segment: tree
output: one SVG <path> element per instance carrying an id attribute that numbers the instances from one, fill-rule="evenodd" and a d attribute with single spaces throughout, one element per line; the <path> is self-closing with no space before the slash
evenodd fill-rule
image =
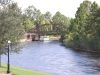
<path id="1" fill-rule="evenodd" d="M 12 2 L 12 0 L 0 0 L 0 5 L 4 5 L 2 4 L 6 5 Z"/>
<path id="2" fill-rule="evenodd" d="M 7 6 L 7 7 L 0 10 L 0 54 L 5 54 L 6 53 L 5 48 L 7 44 L 6 45 L 6 40 L 11 40 L 12 44 L 13 45 L 17 45 L 22 37 L 24 33 L 24 29 L 22 23 L 22 17 L 21 10 L 18 6 L 17 3 L 13 2 L 13 3 L 10 4 L 10 2 Z M 11 52 L 18 52 L 19 50 L 19 46 L 12 46 L 13 50 L 12 48 Z"/>
<path id="3" fill-rule="evenodd" d="M 29 19 L 31 18 L 26 18 L 26 19 L 23 23 L 25 31 L 26 32 L 27 32 L 35 27 L 33 20 Z"/>
<path id="4" fill-rule="evenodd" d="M 33 20 L 35 27 L 37 31 L 37 35 L 39 35 L 39 29 L 40 31 L 39 26 L 41 23 L 41 14 L 40 10 L 38 10 L 33 6 L 29 6 L 29 7 L 25 9 L 25 14 Z"/>
<path id="5" fill-rule="evenodd" d="M 51 24 L 50 21 L 51 23 L 52 15 L 49 13 L 51 12 L 46 12 L 46 13 L 41 15 L 41 25 L 46 24 Z"/>
<path id="6" fill-rule="evenodd" d="M 47 12 L 44 14 L 42 14 L 40 18 L 41 18 L 41 23 L 42 27 L 41 30 L 44 31 L 52 31 L 52 26 L 51 21 L 52 17 L 50 13 L 51 12 Z M 47 26 L 42 26 L 45 25 Z"/>
<path id="7" fill-rule="evenodd" d="M 40 10 L 37 9 L 33 6 L 29 6 L 29 7 L 25 9 L 25 14 L 30 17 L 34 20 L 34 24 L 36 25 L 40 25 L 41 21 L 41 15 L 42 15 L 40 11 Z"/>
<path id="8" fill-rule="evenodd" d="M 27 6 L 29 7 L 25 9 L 25 15 L 29 16 L 30 17 L 35 18 L 36 11 L 37 9 L 33 6 Z"/>
<path id="9" fill-rule="evenodd" d="M 61 18 L 62 14 L 59 12 L 55 12 L 57 13 L 53 16 L 52 20 L 53 24 L 61 24 L 62 23 L 62 19 Z"/>
<path id="10" fill-rule="evenodd" d="M 61 25 L 61 26 L 64 26 L 66 28 L 66 31 L 67 31 L 67 29 L 69 27 L 69 24 L 70 24 L 70 19 L 67 17 L 61 14 L 60 12 L 56 12 L 56 14 L 53 16 L 53 18 L 52 18 L 52 23 L 54 28 L 57 28 L 57 27 L 55 27 L 55 25 Z M 63 43 L 63 40 L 67 39 L 65 37 L 66 37 L 66 32 L 60 31 L 60 35 L 61 35 L 60 42 L 62 42 Z M 59 27 L 58 28 L 59 28 Z M 59 33 L 59 32 L 58 33 Z"/>
<path id="11" fill-rule="evenodd" d="M 70 19 L 63 15 L 59 12 L 55 12 L 57 13 L 53 16 L 52 21 L 53 24 L 65 25 L 68 26 L 70 22 Z"/>
<path id="12" fill-rule="evenodd" d="M 88 43 L 88 47 L 93 50 L 100 50 L 100 45 L 99 47 L 100 43 L 100 24 L 99 26 L 100 22 L 100 9 L 99 5 L 95 2 L 93 2 L 91 6 L 90 13 L 89 17 L 88 18 L 86 30 L 87 32 L 87 37 L 86 35 Z"/>
<path id="13" fill-rule="evenodd" d="M 76 24 L 75 28 L 77 28 L 77 32 L 73 32 L 75 33 L 73 34 L 75 39 L 74 40 L 75 43 L 77 43 L 77 46 L 75 46 L 80 48 L 81 47 L 85 47 L 86 46 L 85 42 L 86 38 L 85 39 L 86 35 L 85 31 L 86 33 L 85 29 L 88 16 L 90 11 L 91 3 L 92 2 L 85 0 L 87 1 L 82 1 L 84 2 L 80 4 L 80 6 L 77 11 L 75 17 L 76 15 L 76 20 L 75 18 L 76 22 L 75 20 Z M 76 36 L 76 34 L 77 34 L 77 35 Z"/>
<path id="14" fill-rule="evenodd" d="M 67 42 L 73 47 L 80 48 L 82 48 L 86 46 L 86 40 L 85 42 L 86 38 L 86 30 L 85 29 L 87 24 L 86 24 L 88 16 L 89 16 L 90 12 L 91 2 L 86 0 L 84 1 L 82 1 L 84 2 L 80 4 L 80 6 L 77 11 L 75 15 L 75 19 L 73 19 L 72 18 L 71 23 L 69 27 L 70 31 L 69 29 L 69 35 L 67 35 L 68 37 L 66 38 L 70 41 Z M 70 42 L 72 43 L 69 43 Z"/>
<path id="15" fill-rule="evenodd" d="M 46 13 L 42 15 L 42 20 L 44 20 L 50 22 L 51 22 L 52 18 L 52 17 L 51 13 L 47 11 Z"/>

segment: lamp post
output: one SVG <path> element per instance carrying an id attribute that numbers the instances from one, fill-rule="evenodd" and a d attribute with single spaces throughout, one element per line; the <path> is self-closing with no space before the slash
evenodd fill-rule
<path id="1" fill-rule="evenodd" d="M 9 55 L 10 45 L 11 41 L 9 40 L 7 41 L 8 45 L 8 59 L 7 70 L 7 74 L 11 73 L 10 72 L 10 66 L 9 59 Z"/>

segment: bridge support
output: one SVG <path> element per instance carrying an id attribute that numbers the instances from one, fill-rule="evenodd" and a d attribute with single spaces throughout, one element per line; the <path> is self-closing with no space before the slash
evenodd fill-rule
<path id="1" fill-rule="evenodd" d="M 35 37 L 36 33 L 25 33 L 25 37 L 27 41 L 28 39 L 28 41 L 33 39 Z"/>
<path id="2" fill-rule="evenodd" d="M 32 39 L 32 35 L 27 35 L 27 39 Z"/>
<path id="3" fill-rule="evenodd" d="M 32 38 L 32 41 L 39 41 L 40 39 L 40 35 L 34 35 L 36 36 Z"/>

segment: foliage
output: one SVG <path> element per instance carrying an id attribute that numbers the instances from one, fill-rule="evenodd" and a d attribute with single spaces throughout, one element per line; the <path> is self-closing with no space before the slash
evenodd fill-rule
<path id="1" fill-rule="evenodd" d="M 74 43 L 72 45 L 71 43 L 72 47 L 75 46 L 73 47 L 78 47 L 79 48 L 84 46 L 85 38 L 86 33 L 85 35 L 85 29 L 87 18 L 89 14 L 90 9 L 89 11 L 91 4 L 91 2 L 89 1 L 82 1 L 84 2 L 80 4 L 80 6 L 77 11 L 75 17 L 76 15 L 76 18 L 71 20 L 71 24 L 69 28 L 70 30 L 71 28 L 71 33 L 72 33 L 71 37 L 74 38 L 70 41 Z M 69 33 L 69 35 L 70 35 L 70 34 Z"/>
<path id="2" fill-rule="evenodd" d="M 67 25 L 68 26 L 70 22 L 69 19 L 70 18 L 68 18 L 60 13 L 61 12 L 55 12 L 57 13 L 53 16 L 52 21 L 52 23 L 55 24 Z"/>
<path id="3" fill-rule="evenodd" d="M 21 9 L 18 7 L 17 3 L 10 3 L 6 5 L 6 3 L 4 7 L 4 4 L 2 7 L 4 8 L 0 9 L 0 55 L 3 54 L 7 53 L 6 52 L 5 48 L 7 45 L 7 41 L 5 40 L 10 40 L 12 42 L 11 45 L 17 45 L 22 37 L 23 37 L 24 31 L 24 29 L 22 23 Z M 18 46 L 14 47 L 11 48 L 13 48 L 12 51 L 13 52 L 18 52 L 20 47 Z M 6 6 L 8 7 L 5 7 Z"/>
<path id="4" fill-rule="evenodd" d="M 42 17 L 42 20 L 48 20 L 50 23 L 52 19 L 52 17 L 51 13 L 47 11 L 44 15 L 43 13 L 41 17 Z"/>
<path id="5" fill-rule="evenodd" d="M 42 15 L 40 11 L 40 10 L 37 9 L 33 6 L 29 6 L 29 7 L 25 9 L 25 14 L 30 17 L 34 20 L 34 24 L 37 26 L 38 24 L 39 26 L 42 20 L 41 19 L 41 15 Z"/>
<path id="6" fill-rule="evenodd" d="M 91 48 L 94 50 L 99 50 L 100 49 L 99 44 L 100 46 L 100 21 L 99 23 L 100 19 L 100 8 L 96 2 L 92 2 L 94 3 L 91 5 L 90 13 L 91 12 L 88 18 L 87 26 L 86 30 L 87 28 L 87 37 L 86 35 L 88 43 L 90 49 Z M 94 9 L 94 10 L 93 11 L 93 9 Z"/>
<path id="7" fill-rule="evenodd" d="M 45 25 L 48 24 L 46 25 L 51 24 L 49 20 L 43 20 L 42 22 L 41 20 L 41 25 Z"/>
<path id="8" fill-rule="evenodd" d="M 7 7 L 5 11 L 5 8 L 3 11 L 3 8 L 0 12 L 0 18 L 1 16 L 0 21 L 0 29 L 1 27 L 0 32 L 0 36 L 1 34 L 0 38 L 1 36 L 0 41 L 1 42 L 0 45 L 4 45 L 3 44 L 5 45 L 6 44 L 6 40 L 11 40 L 13 45 L 14 42 L 14 44 L 17 43 L 18 43 L 18 42 L 22 36 L 23 34 L 23 30 L 24 32 L 22 23 L 21 20 L 22 22 L 21 17 L 21 12 L 16 3 L 13 3 Z M 0 47 L 4 47 L 2 46 L 0 46 Z"/>
<path id="9" fill-rule="evenodd" d="M 75 19 L 71 19 L 70 23 L 71 22 L 69 27 L 68 30 L 65 43 L 66 43 L 67 46 L 70 47 L 82 49 L 86 49 L 89 50 L 87 49 L 94 50 L 100 50 L 100 45 L 99 47 L 100 43 L 100 9 L 99 5 L 95 2 L 91 3 L 92 2 L 86 0 L 84 1 L 82 2 L 84 3 L 81 3 L 79 8 L 78 9 L 75 16 Z"/>
<path id="10" fill-rule="evenodd" d="M 33 20 L 29 19 L 31 18 L 26 18 L 23 23 L 25 31 L 26 32 L 34 28 L 35 28 L 35 26 Z"/>
<path id="11" fill-rule="evenodd" d="M 70 22 L 70 18 L 67 17 L 62 14 L 58 11 L 59 12 L 56 12 L 52 19 L 53 28 L 55 28 L 55 25 L 59 25 L 66 26 L 66 32 L 68 27 L 69 27 Z M 62 44 L 64 39 L 65 41 L 66 34 L 61 31 L 60 34 L 61 35 L 60 42 L 62 42 Z M 57 30 L 57 27 L 59 32 L 59 28 L 57 26 L 56 28 Z"/>

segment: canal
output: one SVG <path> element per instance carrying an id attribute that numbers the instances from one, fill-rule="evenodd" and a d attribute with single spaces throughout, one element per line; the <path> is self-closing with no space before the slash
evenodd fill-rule
<path id="1" fill-rule="evenodd" d="M 55 75 L 100 75 L 100 54 L 94 53 L 85 52 L 72 50 L 73 49 L 66 48 L 59 43 L 60 42 L 40 42 L 36 41 L 38 42 L 28 42 L 20 43 L 25 46 L 24 47 L 21 51 L 20 54 L 10 54 L 10 64 L 14 66 L 17 66 L 22 68 L 34 70 L 48 73 Z M 3 63 L 7 63 L 7 57 L 6 55 L 2 55 L 2 61 Z"/>

